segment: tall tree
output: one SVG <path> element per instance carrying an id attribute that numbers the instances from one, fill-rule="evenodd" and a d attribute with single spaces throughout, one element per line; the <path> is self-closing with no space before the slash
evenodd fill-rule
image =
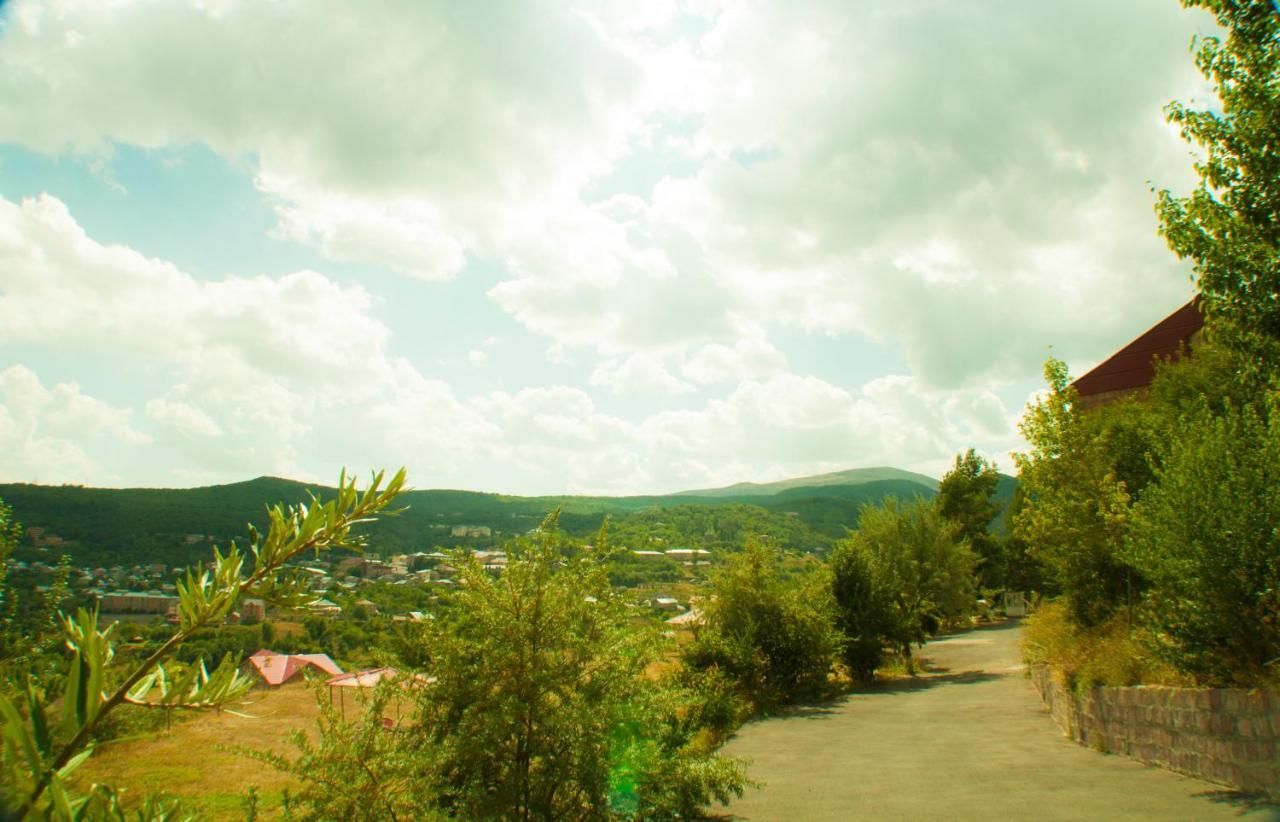
<path id="1" fill-rule="evenodd" d="M 1204 150 L 1196 165 L 1200 185 L 1188 196 L 1178 197 L 1166 190 L 1160 192 L 1157 208 L 1163 234 L 1176 254 L 1192 261 L 1198 287 L 1211 317 L 1218 321 L 1222 337 L 1274 374 L 1280 345 L 1280 152 L 1275 148 L 1280 140 L 1280 11 L 1272 0 L 1182 0 L 1184 6 L 1206 9 L 1216 17 L 1226 36 L 1201 38 L 1196 53 L 1196 65 L 1216 89 L 1219 104 L 1196 110 L 1174 101 L 1166 110 L 1170 121 L 1180 127 L 1184 137 Z"/>
<path id="2" fill-rule="evenodd" d="M 770 707 L 822 692 L 842 641 L 833 624 L 829 588 L 815 576 L 796 584 L 784 582 L 779 573 L 777 550 L 761 538 L 749 538 L 743 552 L 729 557 L 713 578 L 698 639 L 684 648 L 685 663 L 697 670 L 719 669 L 733 678 L 756 707 Z"/>
<path id="3" fill-rule="evenodd" d="M 1127 603 L 1139 582 L 1124 559 L 1122 549 L 1131 502 L 1150 477 L 1130 474 L 1128 469 L 1141 463 L 1147 476 L 1150 472 L 1145 456 L 1150 450 L 1150 440 L 1143 427 L 1135 424 L 1143 412 L 1134 402 L 1120 402 L 1083 415 L 1065 363 L 1051 358 L 1044 367 L 1049 391 L 1027 409 L 1019 426 L 1029 445 L 1029 452 L 1013 454 L 1027 502 L 1013 513 L 1013 535 L 1026 543 L 1052 584 L 1068 599 L 1071 616 L 1080 625 L 1091 626 L 1102 622 Z"/>
<path id="4" fill-rule="evenodd" d="M 420 686 L 413 728 L 404 735 L 406 751 L 429 751 L 415 787 L 425 810 L 468 819 L 601 819 L 649 808 L 657 818 L 683 818 L 714 798 L 726 801 L 745 785 L 740 765 L 690 744 L 690 735 L 670 732 L 680 705 L 645 673 L 660 648 L 654 635 L 633 625 L 624 602 L 609 586 L 606 561 L 609 551 L 603 527 L 594 547 L 583 548 L 558 534 L 558 511 L 547 518 L 536 535 L 507 543 L 508 565 L 497 579 L 473 557 L 459 556 L 460 584 L 441 618 L 423 626 L 423 640 L 431 679 Z M 322 804 L 318 817 L 334 818 L 337 808 Z"/>
<path id="5" fill-rule="evenodd" d="M 933 503 L 919 498 L 904 504 L 890 497 L 879 506 L 867 506 L 862 511 L 858 529 L 837 549 L 834 581 L 842 628 L 855 644 L 865 649 L 878 632 L 883 644 L 894 646 L 905 656 L 911 655 L 911 645 L 921 643 L 945 624 L 956 623 L 970 614 L 974 600 L 974 570 L 977 558 L 970 548 L 956 537 Z M 871 597 L 871 606 L 856 602 L 863 595 Z"/>
<path id="6" fill-rule="evenodd" d="M 994 499 L 999 478 L 995 466 L 969 448 L 965 454 L 956 456 L 954 466 L 941 480 L 937 502 L 941 515 L 952 524 L 959 539 L 966 540 L 980 559 L 979 574 L 981 582 L 985 587 L 999 587 L 1005 584 L 1005 570 L 1000 543 L 989 531 L 990 524 L 1000 511 Z"/>

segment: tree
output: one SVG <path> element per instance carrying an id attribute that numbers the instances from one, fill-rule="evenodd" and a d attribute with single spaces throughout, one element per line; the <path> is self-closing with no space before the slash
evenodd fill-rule
<path id="1" fill-rule="evenodd" d="M 285 568 L 287 562 L 305 553 L 341 547 L 360 549 L 361 541 L 351 530 L 385 509 L 405 485 L 403 469 L 382 488 L 383 474 L 377 473 L 363 493 L 343 473 L 336 496 L 324 504 L 317 500 L 286 509 L 278 504 L 268 510 L 270 526 L 265 536 L 251 528 L 247 553 L 233 542 L 224 554 L 215 549 L 212 564 L 191 569 L 178 581 L 179 627 L 158 649 L 107 689 L 114 677 L 113 625 L 101 630 L 97 613 L 84 610 L 61 618 L 65 643 L 70 652 L 60 704 L 61 719 L 51 726 L 50 709 L 34 679 L 28 679 L 18 699 L 0 695 L 0 716 L 4 720 L 0 753 L 0 814 L 7 818 L 80 819 L 87 813 L 123 818 L 115 793 L 98 785 L 89 796 L 77 796 L 68 783 L 69 775 L 91 754 L 93 734 L 120 705 L 169 711 L 176 709 L 200 710 L 229 704 L 243 696 L 253 682 L 238 672 L 237 660 L 228 656 L 211 672 L 202 664 L 167 673 L 164 665 L 181 645 L 203 627 L 223 619 L 242 595 L 296 607 L 310 598 L 308 579 Z M 154 805 L 156 815 L 168 815 L 172 809 Z"/>
<path id="2" fill-rule="evenodd" d="M 842 641 L 835 627 L 829 589 L 817 578 L 794 585 L 785 584 L 778 575 L 778 551 L 760 538 L 749 538 L 742 554 L 731 556 L 713 578 L 710 597 L 703 614 L 703 625 L 696 639 L 683 650 L 686 664 L 697 670 L 718 669 L 736 681 L 746 697 L 758 708 L 767 708 L 817 694 L 826 688 L 828 676 Z"/>
<path id="3" fill-rule="evenodd" d="M 837 616 L 836 624 L 844 636 L 842 655 L 852 677 L 865 682 L 871 680 L 876 669 L 884 663 L 884 646 L 900 635 L 896 622 L 891 589 L 886 588 L 884 575 L 878 574 L 875 558 L 865 540 L 845 539 L 837 545 L 829 559 L 833 597 Z"/>
<path id="4" fill-rule="evenodd" d="M 398 736 L 395 752 L 417 756 L 419 766 L 412 807 L 419 816 L 520 819 L 606 818 L 639 808 L 668 808 L 669 815 L 694 813 L 712 797 L 725 801 L 745 785 L 740 765 L 690 744 L 689 735 L 674 731 L 682 699 L 644 674 L 660 647 L 651 633 L 632 625 L 623 602 L 610 586 L 607 578 L 608 542 L 604 528 L 589 550 L 560 537 L 556 512 L 546 519 L 536 534 L 507 544 L 507 567 L 495 579 L 473 556 L 456 554 L 460 585 L 437 619 L 422 626 L 422 637 L 430 679 L 418 685 L 413 721 Z M 343 808 L 325 803 L 340 799 L 318 788 L 312 811 L 317 818 L 340 816 Z M 405 797 L 396 793 L 384 799 L 397 804 Z"/>
<path id="5" fill-rule="evenodd" d="M 919 644 L 944 625 L 957 623 L 970 614 L 974 601 L 974 570 L 978 559 L 965 543 L 956 540 L 950 527 L 933 503 L 919 498 L 905 504 L 892 497 L 879 506 L 863 508 L 858 530 L 849 536 L 841 550 L 861 558 L 849 563 L 852 579 L 864 575 L 876 606 L 868 609 L 870 621 L 853 636 L 869 644 L 872 632 L 879 632 L 883 641 L 910 657 L 912 644 Z M 850 598 L 863 583 L 852 585 L 840 604 L 847 615 L 858 605 Z"/>
<path id="6" fill-rule="evenodd" d="M 1013 455 L 1026 500 L 1012 519 L 1015 538 L 1025 541 L 1049 578 L 1068 600 L 1070 612 L 1077 623 L 1085 627 L 1101 623 L 1129 600 L 1136 579 L 1123 558 L 1122 549 L 1131 498 L 1128 484 L 1120 477 L 1116 465 L 1145 466 L 1149 444 L 1142 436 L 1107 436 L 1113 428 L 1129 432 L 1128 419 L 1141 412 L 1133 403 L 1123 402 L 1082 414 L 1064 362 L 1050 358 L 1044 368 L 1050 392 L 1028 408 L 1019 426 L 1031 450 Z"/>
<path id="7" fill-rule="evenodd" d="M 1197 287 L 1224 340 L 1249 355 L 1250 361 L 1274 374 L 1280 349 L 1280 152 L 1275 151 L 1280 128 L 1280 12 L 1271 0 L 1183 0 L 1183 6 L 1202 8 L 1214 14 L 1227 37 L 1203 37 L 1196 52 L 1196 65 L 1217 90 L 1218 105 L 1198 110 L 1173 102 L 1166 109 L 1169 121 L 1179 126 L 1185 139 L 1200 146 L 1205 154 L 1195 165 L 1200 185 L 1187 197 L 1176 197 L 1167 190 L 1159 192 L 1157 208 L 1162 232 L 1175 254 L 1192 261 Z"/>
<path id="8" fill-rule="evenodd" d="M 990 524 L 1000 511 L 994 500 L 999 478 L 995 465 L 978 455 L 971 447 L 964 455 L 957 455 L 953 468 L 942 478 L 936 500 L 941 515 L 953 524 L 957 538 L 966 541 L 980 559 L 979 572 L 982 584 L 990 588 L 1003 587 L 1007 581 L 1000 543 L 990 532 Z"/>
<path id="9" fill-rule="evenodd" d="M 1151 583 L 1142 612 L 1159 654 L 1179 669 L 1213 685 L 1259 685 L 1278 680 L 1280 653 L 1280 532 L 1280 418 L 1273 412 L 1267 421 L 1251 405 L 1216 414 L 1205 400 L 1199 412 L 1183 417 L 1184 433 L 1164 446 L 1157 482 L 1135 507 L 1127 547 L 1128 557 Z"/>

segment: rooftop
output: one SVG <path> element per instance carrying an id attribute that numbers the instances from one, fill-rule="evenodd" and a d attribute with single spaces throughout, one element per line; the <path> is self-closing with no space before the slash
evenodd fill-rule
<path id="1" fill-rule="evenodd" d="M 1204 320 L 1193 299 L 1074 382 L 1074 386 L 1082 398 L 1097 395 L 1134 390 L 1148 386 L 1154 378 L 1156 361 L 1174 358 L 1203 326 Z"/>

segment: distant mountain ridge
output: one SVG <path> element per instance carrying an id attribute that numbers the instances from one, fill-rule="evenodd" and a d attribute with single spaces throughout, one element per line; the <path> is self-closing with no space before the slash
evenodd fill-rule
<path id="1" fill-rule="evenodd" d="M 938 480 L 923 474 L 890 467 L 873 467 L 846 470 L 764 483 L 741 482 L 726 487 L 677 492 L 674 496 L 718 497 L 731 496 L 771 496 L 796 489 L 809 489 L 830 486 L 855 486 L 874 482 L 897 481 L 914 482 L 936 492 L 939 486 Z"/>
<path id="2" fill-rule="evenodd" d="M 420 550 L 437 546 L 494 544 L 535 527 L 548 512 L 561 508 L 560 525 L 566 532 L 587 537 L 595 532 L 606 515 L 622 527 L 628 518 L 661 510 L 749 505 L 761 510 L 757 522 L 823 547 L 856 527 L 862 507 L 889 498 L 935 497 L 938 481 L 919 473 L 883 467 L 843 471 L 766 483 L 741 483 L 726 487 L 661 495 L 613 497 L 563 495 L 528 497 L 455 490 L 414 490 L 403 493 L 399 501 L 408 508 L 399 516 L 382 519 L 368 527 L 370 548 L 377 553 Z M 178 566 L 208 557 L 209 541 L 224 545 L 230 538 L 243 539 L 247 522 L 263 528 L 267 504 L 304 502 L 311 492 L 323 498 L 333 494 L 332 488 L 270 476 L 230 484 L 184 489 L 114 489 L 0 483 L 0 498 L 13 507 L 16 520 L 29 527 L 38 527 L 76 543 L 65 550 L 76 560 L 128 562 L 159 561 Z M 452 536 L 454 526 L 487 526 L 493 531 L 491 540 Z M 1013 478 L 1003 476 L 996 496 L 1004 506 L 1017 483 Z M 810 539 L 795 531 L 795 524 L 802 524 Z"/>

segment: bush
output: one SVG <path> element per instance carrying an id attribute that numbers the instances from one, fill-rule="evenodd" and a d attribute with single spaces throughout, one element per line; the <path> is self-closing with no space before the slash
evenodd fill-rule
<path id="1" fill-rule="evenodd" d="M 684 648 L 684 663 L 696 670 L 718 669 L 735 680 L 745 696 L 758 710 L 823 693 L 828 685 L 828 676 L 842 641 L 834 625 L 834 613 L 828 588 L 819 581 L 803 579 L 799 585 L 784 585 L 777 574 L 777 552 L 759 540 L 751 539 L 743 553 L 730 558 L 712 580 L 712 596 L 704 613 L 704 626 L 694 641 Z"/>
<path id="2" fill-rule="evenodd" d="M 962 624 L 972 612 L 975 590 L 974 570 L 978 559 L 965 543 L 954 540 L 952 528 L 933 503 L 920 499 L 903 505 L 891 497 L 879 506 L 863 508 L 858 531 L 838 545 L 832 556 L 832 591 L 840 626 L 844 633 L 844 656 L 853 676 L 867 678 L 882 659 L 882 647 L 889 644 L 909 658 L 912 644 L 920 643 L 944 625 Z"/>
<path id="3" fill-rule="evenodd" d="M 1187 680 L 1151 653 L 1149 637 L 1145 632 L 1130 625 L 1123 613 L 1116 614 L 1103 623 L 1084 629 L 1073 621 L 1067 602 L 1057 601 L 1043 605 L 1027 619 L 1022 643 L 1023 658 L 1028 665 L 1049 664 L 1061 675 L 1066 686 L 1081 690 L 1098 685 L 1121 687 L 1142 684 L 1185 685 Z"/>
<path id="4" fill-rule="evenodd" d="M 1206 401 L 1184 418 L 1183 432 L 1162 449 L 1156 484 L 1135 508 L 1128 546 L 1129 559 L 1151 583 L 1142 612 L 1156 651 L 1171 664 L 1209 684 L 1253 685 L 1280 680 L 1280 534 L 1280 428 L 1274 408 L 1268 421 L 1254 407 L 1229 408 L 1217 416 Z"/>
<path id="5" fill-rule="evenodd" d="M 836 605 L 837 625 L 844 635 L 842 655 L 851 676 L 856 680 L 871 681 L 876 670 L 884 663 L 884 647 L 889 638 L 897 635 L 889 592 L 882 587 L 873 571 L 872 559 L 863 542 L 848 539 L 837 545 L 830 558 L 833 597 Z"/>
<path id="6" fill-rule="evenodd" d="M 1082 414 L 1064 362 L 1050 359 L 1044 367 L 1050 391 L 1043 399 L 1029 407 L 1019 426 L 1030 446 L 1029 452 L 1014 455 L 1025 497 L 1013 516 L 1013 537 L 1025 543 L 1056 588 L 1065 597 L 1073 619 L 1084 627 L 1103 623 L 1128 602 L 1132 592 L 1141 590 L 1142 580 L 1123 559 L 1123 545 L 1131 501 L 1152 478 L 1148 455 L 1158 438 L 1158 425 L 1149 411 L 1135 401 L 1122 401 Z"/>

